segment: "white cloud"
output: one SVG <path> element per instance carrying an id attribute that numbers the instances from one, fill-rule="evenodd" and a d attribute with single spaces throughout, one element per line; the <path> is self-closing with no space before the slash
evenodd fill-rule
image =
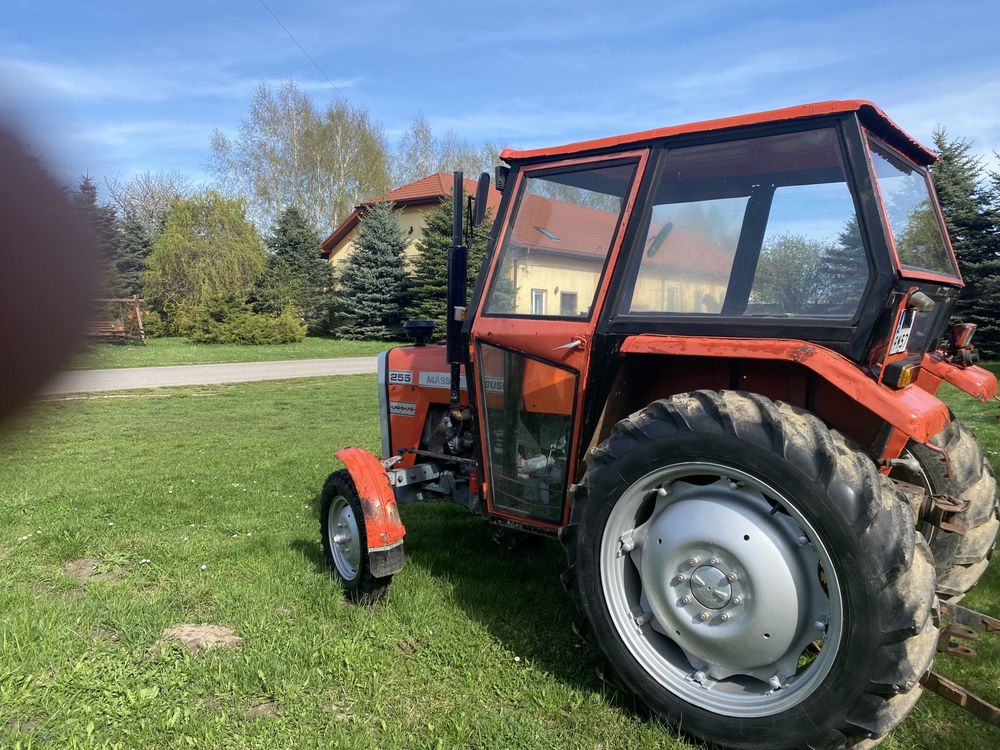
<path id="1" fill-rule="evenodd" d="M 55 97 L 82 100 L 133 102 L 140 103 L 162 102 L 189 97 L 222 97 L 245 98 L 250 96 L 262 80 L 230 73 L 228 64 L 220 63 L 210 66 L 197 62 L 135 65 L 128 62 L 118 64 L 84 65 L 77 63 L 52 63 L 20 58 L 0 59 L 0 76 L 5 87 L 30 98 Z M 323 79 L 299 79 L 295 82 L 303 89 L 309 91 L 330 90 L 330 83 Z M 348 89 L 358 85 L 359 77 L 332 81 L 338 90 Z M 277 78 L 263 80 L 272 85 L 282 82 Z"/>

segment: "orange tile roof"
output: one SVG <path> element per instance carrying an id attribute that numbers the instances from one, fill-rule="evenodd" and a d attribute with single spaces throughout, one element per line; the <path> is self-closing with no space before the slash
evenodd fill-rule
<path id="1" fill-rule="evenodd" d="M 439 172 L 394 189 L 383 195 L 367 200 L 353 210 L 349 216 L 325 239 L 322 245 L 322 256 L 328 257 L 333 248 L 342 240 L 358 225 L 361 216 L 366 208 L 378 202 L 388 200 L 399 206 L 436 203 L 452 193 L 453 176 L 447 173 Z M 486 203 L 495 216 L 502 195 L 492 186 Z M 466 178 L 464 182 L 465 195 L 475 195 L 478 181 Z"/>

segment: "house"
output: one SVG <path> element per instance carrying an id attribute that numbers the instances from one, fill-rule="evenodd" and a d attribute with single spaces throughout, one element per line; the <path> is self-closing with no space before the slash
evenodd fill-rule
<path id="1" fill-rule="evenodd" d="M 370 199 L 354 209 L 351 213 L 322 243 L 322 256 L 335 267 L 350 257 L 361 219 L 367 207 L 384 200 L 392 201 L 396 208 L 398 225 L 409 241 L 405 253 L 408 260 L 412 261 L 417 254 L 416 244 L 422 235 L 427 215 L 438 207 L 441 201 L 452 193 L 453 175 L 444 173 L 437 173 L 392 190 L 380 197 Z M 502 195 L 492 187 L 486 204 L 495 216 Z M 477 187 L 476 180 L 466 179 L 463 184 L 466 195 L 474 195 Z"/>

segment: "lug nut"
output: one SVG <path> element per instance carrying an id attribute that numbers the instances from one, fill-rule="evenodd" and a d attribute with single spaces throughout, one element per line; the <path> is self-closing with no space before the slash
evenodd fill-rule
<path id="1" fill-rule="evenodd" d="M 687 560 L 689 567 L 693 567 L 697 566 L 700 561 L 701 560 L 697 557 L 692 557 Z"/>
<path id="2" fill-rule="evenodd" d="M 677 583 L 682 583 L 686 581 L 687 580 L 687 576 L 685 574 L 681 573 L 676 576 L 676 579 L 675 579 Z"/>
<path id="3" fill-rule="evenodd" d="M 709 559 L 709 564 L 715 566 L 719 564 L 721 560 L 717 557 L 713 557 Z"/>
<path id="4" fill-rule="evenodd" d="M 797 541 L 800 547 L 801 546 L 805 546 L 808 542 L 808 540 L 806 536 L 802 535 L 802 536 L 798 537 Z"/>
<path id="5" fill-rule="evenodd" d="M 710 616 L 711 615 L 707 612 L 702 611 L 704 612 L 699 613 L 698 618 L 700 620 L 703 622 L 709 620 Z"/>
<path id="6" fill-rule="evenodd" d="M 814 624 L 817 629 L 820 630 L 825 630 L 826 626 L 826 623 L 821 620 L 817 620 Z"/>
<path id="7" fill-rule="evenodd" d="M 733 604 L 738 606 L 742 604 L 744 600 L 742 596 L 737 596 L 732 600 Z"/>
<path id="8" fill-rule="evenodd" d="M 732 582 L 734 582 L 739 579 L 738 578 L 738 574 L 736 572 L 732 572 L 728 574 L 727 579 Z"/>
<path id="9" fill-rule="evenodd" d="M 732 615 L 730 613 L 726 612 L 721 615 L 721 620 L 724 622 L 728 622 L 732 619 Z"/>
<path id="10" fill-rule="evenodd" d="M 707 680 L 707 675 L 702 671 L 698 671 L 693 674 L 693 679 L 700 684 L 702 684 Z"/>
<path id="11" fill-rule="evenodd" d="M 682 597 L 681 597 L 679 601 L 680 606 L 681 605 L 685 605 L 690 604 L 691 600 L 691 596 L 686 595 Z"/>
<path id="12" fill-rule="evenodd" d="M 651 613 L 646 612 L 636 617 L 635 620 L 636 625 L 641 628 L 651 621 L 652 617 Z"/>
<path id="13" fill-rule="evenodd" d="M 778 675 L 774 675 L 768 680 L 769 685 L 773 690 L 777 690 L 781 687 L 781 683 L 780 679 Z"/>

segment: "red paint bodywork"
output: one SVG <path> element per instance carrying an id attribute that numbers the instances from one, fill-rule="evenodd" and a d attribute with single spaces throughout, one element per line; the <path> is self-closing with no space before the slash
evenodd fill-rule
<path id="1" fill-rule="evenodd" d="M 931 352 L 924 357 L 921 369 L 923 380 L 917 379 L 919 384 L 933 394 L 942 380 L 947 382 L 968 394 L 984 402 L 995 398 L 998 393 L 998 384 L 996 376 L 986 369 L 976 366 L 960 367 L 945 360 L 942 352 Z"/>
<path id="2" fill-rule="evenodd" d="M 756 339 L 710 338 L 663 335 L 640 335 L 627 338 L 620 349 L 625 354 L 661 354 L 729 358 L 782 360 L 797 363 L 817 373 L 822 379 L 914 440 L 923 443 L 942 430 L 950 418 L 947 407 L 933 395 L 914 385 L 897 390 L 879 385 L 845 356 L 815 344 L 794 339 Z"/>
<path id="3" fill-rule="evenodd" d="M 360 499 L 365 522 L 367 546 L 369 552 L 394 546 L 402 541 L 405 534 L 405 529 L 400 518 L 394 492 L 389 482 L 388 477 L 379 459 L 367 451 L 357 447 L 345 447 L 335 454 L 345 465 L 351 476 Z"/>
<path id="4" fill-rule="evenodd" d="M 868 100 L 834 100 L 712 120 L 702 121 L 552 147 L 529 150 L 504 149 L 499 156 L 506 161 L 573 155 L 632 144 L 638 144 L 673 136 L 722 130 L 764 123 L 788 121 L 818 116 L 856 112 L 869 127 L 878 130 L 880 135 L 922 165 L 928 165 L 936 161 L 937 155 L 910 137 L 879 108 Z"/>
<path id="5" fill-rule="evenodd" d="M 426 418 L 431 405 L 448 406 L 450 395 L 450 368 L 447 362 L 445 345 L 428 345 L 424 346 L 399 347 L 389 350 L 387 360 L 387 393 L 389 404 L 414 404 L 413 415 L 389 412 L 390 444 L 391 454 L 398 454 L 400 448 L 417 448 L 420 444 Z M 413 454 L 405 453 L 398 468 L 411 468 L 417 459 Z M 463 387 L 461 391 L 461 403 L 466 406 L 469 402 L 463 367 Z M 400 381 L 393 382 L 391 375 L 393 373 L 409 373 L 410 383 L 402 382 L 406 376 L 401 376 Z"/>

